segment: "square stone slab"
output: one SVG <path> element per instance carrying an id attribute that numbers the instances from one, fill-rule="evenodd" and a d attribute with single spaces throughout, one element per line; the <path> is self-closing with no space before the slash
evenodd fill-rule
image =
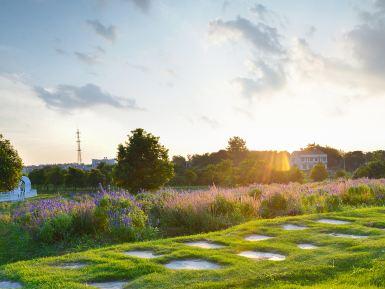
<path id="1" fill-rule="evenodd" d="M 189 242 L 183 243 L 189 246 L 197 247 L 205 249 L 218 249 L 226 247 L 223 245 L 213 243 L 205 241 L 193 241 Z"/>
<path id="2" fill-rule="evenodd" d="M 22 285 L 20 283 L 11 281 L 0 281 L 0 289 L 13 289 L 22 288 Z"/>
<path id="3" fill-rule="evenodd" d="M 338 225 L 342 225 L 349 224 L 352 222 L 340 220 L 334 219 L 328 219 L 324 218 L 326 219 L 320 219 L 316 221 L 319 223 L 327 224 Z"/>
<path id="4" fill-rule="evenodd" d="M 361 239 L 368 238 L 368 236 L 364 235 L 355 235 L 351 234 L 337 233 L 330 233 L 329 235 L 336 237 L 342 238 L 346 238 Z"/>
<path id="5" fill-rule="evenodd" d="M 162 256 L 164 255 L 155 255 L 154 252 L 146 250 L 131 250 L 133 251 L 128 251 L 124 252 L 124 254 L 129 256 L 134 257 L 148 259 L 157 258 Z"/>
<path id="6" fill-rule="evenodd" d="M 253 234 L 248 236 L 247 236 L 244 238 L 245 240 L 254 242 L 257 241 L 262 241 L 266 240 L 271 239 L 274 237 L 263 235 Z"/>
<path id="7" fill-rule="evenodd" d="M 319 248 L 318 246 L 308 243 L 302 243 L 297 245 L 298 247 L 298 248 L 306 250 L 311 250 Z"/>
<path id="8" fill-rule="evenodd" d="M 281 254 L 265 252 L 251 251 L 245 251 L 240 253 L 237 255 L 242 256 L 248 258 L 260 260 L 283 261 L 287 257 Z"/>
<path id="9" fill-rule="evenodd" d="M 292 224 L 286 224 L 281 227 L 285 230 L 304 230 L 308 228 L 309 227 L 303 226 Z"/>
<path id="10" fill-rule="evenodd" d="M 175 260 L 171 261 L 165 265 L 166 268 L 176 270 L 210 270 L 217 269 L 221 268 L 221 266 L 215 263 L 200 259 L 187 259 L 183 260 Z"/>

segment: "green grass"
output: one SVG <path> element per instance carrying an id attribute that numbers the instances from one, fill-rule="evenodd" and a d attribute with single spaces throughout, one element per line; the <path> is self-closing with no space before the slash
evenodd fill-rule
<path id="1" fill-rule="evenodd" d="M 333 213 L 252 221 L 223 231 L 191 236 L 136 243 L 129 243 L 60 256 L 43 258 L 3 265 L 0 272 L 0 277 L 5 280 L 16 280 L 24 284 L 26 288 L 80 288 L 91 288 L 85 282 L 113 280 L 128 280 L 127 288 L 165 288 L 169 289 L 178 288 L 246 288 L 283 288 L 287 289 L 304 288 L 385 288 L 385 231 L 379 227 L 385 226 L 385 208 L 366 208 Z M 193 271 L 185 270 L 175 271 L 164 268 L 163 264 L 171 260 L 196 258 L 208 260 L 222 265 L 222 269 Z M 257 261 L 238 256 L 237 253 L 247 250 L 254 250 L 280 253 L 286 256 L 286 260 L 278 262 L 264 260 Z M 132 249 L 149 249 L 164 256 L 154 259 L 141 259 L 125 256 L 123 252 Z M 223 249 L 203 249 L 186 246 L 184 242 L 191 240 L 209 240 L 226 245 Z M 335 225 L 321 224 L 313 221 L 321 217 L 335 218 L 352 221 L 350 225 Z M 70 261 L 85 262 L 88 266 L 76 270 L 60 269 L 52 265 Z M 337 238 L 327 234 L 332 232 L 369 235 L 368 239 L 355 239 Z M 244 241 L 244 237 L 253 233 L 275 236 L 273 239 L 257 242 Z M 305 225 L 310 228 L 303 231 L 285 231 L 280 226 L 287 223 Z M 296 245 L 303 242 L 317 244 L 321 248 L 314 250 L 301 250 Z"/>

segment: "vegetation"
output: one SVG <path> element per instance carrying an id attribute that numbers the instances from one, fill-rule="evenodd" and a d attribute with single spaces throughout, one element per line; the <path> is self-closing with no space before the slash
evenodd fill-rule
<path id="1" fill-rule="evenodd" d="M 9 191 L 14 189 L 19 184 L 22 174 L 22 161 L 17 152 L 12 146 L 9 140 L 4 139 L 0 133 L 0 192 Z"/>
<path id="2" fill-rule="evenodd" d="M 38 189 L 39 193 L 46 192 L 62 192 L 66 193 L 80 189 L 87 192 L 93 192 L 100 186 L 98 185 L 108 186 L 112 184 L 112 174 L 113 166 L 102 163 L 95 168 L 88 171 L 84 171 L 77 168 L 69 167 L 67 170 L 55 165 L 32 170 L 28 175 L 31 180 L 33 186 Z"/>
<path id="3" fill-rule="evenodd" d="M 320 163 L 314 166 L 311 171 L 310 176 L 312 180 L 317 182 L 325 180 L 328 176 L 328 173 L 324 165 Z"/>
<path id="4" fill-rule="evenodd" d="M 383 259 L 383 251 L 385 241 L 383 228 L 385 221 L 383 208 L 365 208 L 336 213 L 295 217 L 283 217 L 274 219 L 253 221 L 227 230 L 208 234 L 137 243 L 125 244 L 61 256 L 26 261 L 5 265 L 1 273 L 2 279 L 19 281 L 28 289 L 36 288 L 43 289 L 80 289 L 91 288 L 85 283 L 108 281 L 125 281 L 129 282 L 126 288 L 168 289 L 187 288 L 237 288 L 241 289 L 258 288 L 303 288 L 312 289 L 347 288 L 351 289 L 366 288 L 380 288 L 385 287 Z M 173 260 L 202 259 L 222 266 L 215 270 L 196 271 L 188 270 L 176 271 L 165 268 L 163 265 Z M 287 258 L 279 262 L 264 260 L 254 260 L 236 255 L 244 251 L 257 251 L 279 253 Z M 184 243 L 188 241 L 200 241 L 202 239 L 224 245 L 221 249 L 204 249 L 188 246 Z M 130 250 L 149 250 L 161 256 L 154 259 L 142 259 L 128 256 L 124 253 Z M 316 221 L 321 218 L 333 218 L 352 222 L 344 225 L 321 224 Z M 260 234 L 274 237 L 266 241 L 250 242 L 243 239 L 250 234 Z M 308 229 L 300 231 L 286 231 L 281 228 L 285 224 L 307 225 Z M 337 238 L 329 233 L 339 233 L 369 236 L 363 239 Z M 85 263 L 86 267 L 75 270 L 58 268 L 63 264 L 70 264 L 74 262 Z M 309 243 L 319 246 L 313 250 L 304 250 L 297 247 L 302 243 Z"/>
<path id="5" fill-rule="evenodd" d="M 372 161 L 368 163 L 357 169 L 354 173 L 353 177 L 356 178 L 361 178 L 365 177 L 370 178 L 376 178 L 376 179 L 385 177 L 385 161 L 375 160 L 377 161 Z"/>
<path id="6" fill-rule="evenodd" d="M 142 190 L 153 190 L 157 189 L 169 181 L 173 175 L 173 166 L 168 157 L 168 150 L 159 143 L 159 138 L 154 136 L 150 133 L 148 133 L 142 129 L 135 129 L 131 134 L 125 144 L 120 144 L 118 148 L 118 154 L 117 159 L 118 163 L 115 169 L 115 180 L 117 185 L 135 194 Z"/>

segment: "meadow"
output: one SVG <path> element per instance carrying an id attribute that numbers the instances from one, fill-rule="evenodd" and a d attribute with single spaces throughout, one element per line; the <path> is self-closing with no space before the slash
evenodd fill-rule
<path id="1" fill-rule="evenodd" d="M 22 203 L 4 204 L 0 205 L 0 246 L 8 250 L 0 250 L 0 264 L 8 263 L 35 257 L 56 255 L 125 242 L 141 241 L 222 230 L 255 219 L 340 211 L 351 208 L 367 206 L 383 206 L 385 202 L 385 180 L 371 180 L 367 179 L 351 180 L 340 179 L 336 181 L 303 184 L 293 183 L 286 185 L 279 184 L 261 185 L 233 188 L 224 188 L 212 187 L 208 189 L 195 191 L 185 191 L 166 189 L 152 193 L 143 193 L 133 196 L 125 192 L 108 191 L 101 188 L 99 192 L 91 194 L 82 193 L 54 195 L 45 194 Z"/>
<path id="2" fill-rule="evenodd" d="M 385 238 L 385 180 L 360 179 L 356 180 L 340 179 L 326 182 L 256 185 L 233 188 L 212 187 L 197 191 L 165 189 L 155 192 L 144 192 L 134 196 L 123 191 L 109 191 L 102 188 L 97 192 L 56 195 L 46 194 L 22 203 L 5 203 L 0 206 L 0 247 L 8 249 L 0 251 L 0 289 L 9 285 L 26 288 L 87 288 L 87 284 L 102 288 L 152 288 L 287 288 L 377 288 L 385 285 L 384 273 L 382 267 Z M 174 265 L 184 265 L 191 269 L 196 265 L 204 265 L 205 270 L 175 270 Z M 106 281 L 117 282 L 116 287 L 99 287 Z M 261 254 L 257 260 L 238 255 L 254 255 Z M 333 219 L 331 223 L 318 223 L 319 219 Z M 136 256 L 127 256 L 127 251 L 137 250 Z M 194 242 L 203 248 L 190 246 L 187 242 Z M 266 260 L 270 253 L 276 261 Z M 289 225 L 293 230 L 285 230 L 284 225 Z M 215 249 L 206 248 L 214 245 Z"/>
<path id="3" fill-rule="evenodd" d="M 2 280 L 17 282 L 26 288 L 72 288 L 103 288 L 104 282 L 119 282 L 115 288 L 308 288 L 383 288 L 385 284 L 384 272 L 385 220 L 385 208 L 374 207 L 348 210 L 336 213 L 316 214 L 251 221 L 241 225 L 219 232 L 137 243 L 128 243 L 56 257 L 43 258 L 9 264 L 2 266 L 1 275 Z M 173 260 L 192 260 L 205 261 L 215 265 L 215 269 L 195 270 L 188 269 L 180 270 L 167 268 Z M 261 259 L 252 259 L 239 255 L 243 252 L 258 252 L 279 254 L 284 257 L 275 260 Z M 223 246 L 216 249 L 208 249 L 190 246 L 187 241 L 206 241 Z M 145 251 L 154 254 L 153 258 L 142 258 L 126 255 L 134 250 Z M 272 237 L 267 240 L 249 241 L 244 238 L 256 234 Z M 320 218 L 345 221 L 341 224 L 319 223 Z M 285 230 L 284 225 L 304 226 L 303 230 Z M 309 244 L 317 246 L 309 250 L 299 248 L 298 244 Z"/>

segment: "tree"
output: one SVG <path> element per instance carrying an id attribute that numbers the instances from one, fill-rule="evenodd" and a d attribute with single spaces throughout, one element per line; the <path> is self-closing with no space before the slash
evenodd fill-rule
<path id="1" fill-rule="evenodd" d="M 357 169 L 354 173 L 353 178 L 358 178 L 365 177 L 372 178 L 376 179 L 385 177 L 385 162 L 383 161 L 378 160 L 376 161 L 372 161 L 361 167 Z"/>
<path id="2" fill-rule="evenodd" d="M 8 191 L 12 190 L 17 187 L 20 181 L 22 174 L 22 170 L 23 166 L 22 161 L 17 152 L 11 144 L 9 140 L 4 139 L 0 133 L 0 191 Z"/>
<path id="3" fill-rule="evenodd" d="M 105 181 L 105 177 L 102 172 L 98 169 L 92 169 L 88 174 L 88 183 L 91 187 L 95 188 L 101 184 Z"/>
<path id="4" fill-rule="evenodd" d="M 233 137 L 231 137 L 228 141 L 228 145 L 226 149 L 228 152 L 233 153 L 237 153 L 249 151 L 248 150 L 246 146 L 246 141 L 241 138 L 242 137 L 235 136 Z"/>
<path id="5" fill-rule="evenodd" d="M 86 173 L 82 170 L 77 168 L 69 167 L 65 176 L 65 182 L 66 186 L 69 186 L 75 188 L 82 187 L 85 185 L 86 177 Z"/>
<path id="6" fill-rule="evenodd" d="M 294 182 L 303 183 L 304 181 L 304 175 L 302 171 L 296 166 L 294 166 L 290 169 L 289 174 L 289 181 Z"/>
<path id="7" fill-rule="evenodd" d="M 101 162 L 97 167 L 98 170 L 102 173 L 103 177 L 102 185 L 109 185 L 112 183 L 113 179 L 113 171 L 115 167 L 115 165 L 111 165 L 104 163 L 106 162 Z"/>
<path id="8" fill-rule="evenodd" d="M 187 169 L 184 174 L 185 180 L 186 180 L 186 184 L 191 186 L 192 185 L 194 184 L 197 179 L 197 173 L 192 169 Z"/>
<path id="9" fill-rule="evenodd" d="M 28 175 L 28 176 L 30 179 L 32 184 L 36 186 L 41 186 L 46 184 L 46 180 L 47 170 L 46 168 L 41 168 L 39 169 L 35 169 L 31 171 Z"/>
<path id="10" fill-rule="evenodd" d="M 313 181 L 321 181 L 325 180 L 328 176 L 328 173 L 324 165 L 320 163 L 318 163 L 312 168 L 310 176 Z"/>
<path id="11" fill-rule="evenodd" d="M 173 169 L 173 165 L 168 158 L 168 151 L 164 146 L 159 143 L 159 138 L 151 134 L 140 128 L 132 131 L 128 138 L 127 143 L 118 145 L 117 165 L 115 171 L 115 180 L 117 184 L 133 193 L 137 193 L 141 190 L 154 190 L 159 188 L 171 179 L 174 173 Z"/>
<path id="12" fill-rule="evenodd" d="M 47 184 L 51 184 L 56 188 L 64 184 L 64 181 L 65 171 L 58 166 L 54 166 L 52 167 L 51 167 L 47 170 L 45 179 Z"/>

